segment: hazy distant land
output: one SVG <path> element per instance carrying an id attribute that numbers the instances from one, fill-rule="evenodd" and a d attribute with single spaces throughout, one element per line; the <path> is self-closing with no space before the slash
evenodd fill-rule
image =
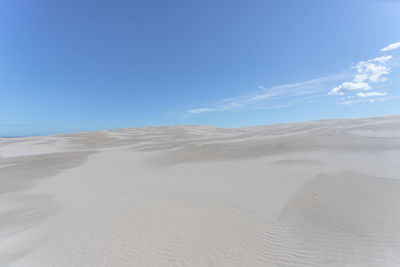
<path id="1" fill-rule="evenodd" d="M 332 120 L 228 129 L 205 126 L 185 125 L 161 127 L 149 127 L 20 138 L 0 138 L 0 266 L 46 267 L 69 266 L 301 266 L 400 266 L 400 115 L 375 118 Z"/>

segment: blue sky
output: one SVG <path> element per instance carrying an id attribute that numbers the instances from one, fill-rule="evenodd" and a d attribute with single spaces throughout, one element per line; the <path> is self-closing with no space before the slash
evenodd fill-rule
<path id="1" fill-rule="evenodd" d="M 0 2 L 0 136 L 29 135 L 153 125 L 188 124 L 203 124 L 230 127 L 334 118 L 342 118 L 386 115 L 400 112 L 400 48 L 396 45 L 400 40 L 400 1 L 350 0 L 342 1 L 298 0 L 267 1 L 263 0 L 241 1 L 175 1 L 144 1 L 6 0 Z"/>

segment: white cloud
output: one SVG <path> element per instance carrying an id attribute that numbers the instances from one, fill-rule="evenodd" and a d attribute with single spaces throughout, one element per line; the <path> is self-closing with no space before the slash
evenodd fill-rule
<path id="1" fill-rule="evenodd" d="M 356 95 L 362 98 L 370 97 L 379 96 L 385 96 L 388 94 L 385 92 L 371 92 L 365 93 L 361 92 Z"/>
<path id="2" fill-rule="evenodd" d="M 384 82 L 388 79 L 387 78 L 381 76 L 388 75 L 390 72 L 390 68 L 386 66 L 382 65 L 378 65 L 371 62 L 374 62 L 374 60 L 370 61 L 366 62 L 362 61 L 358 63 L 355 67 L 357 70 L 358 74 L 354 76 L 354 81 L 357 82 L 363 82 L 365 81 L 375 83 Z"/>
<path id="3" fill-rule="evenodd" d="M 331 95 L 344 95 L 344 92 L 348 91 L 363 90 L 370 90 L 371 88 L 369 84 L 361 81 L 357 81 L 359 82 L 344 82 L 340 85 L 332 89 L 328 94 Z"/>
<path id="4" fill-rule="evenodd" d="M 380 50 L 381 52 L 385 52 L 390 51 L 395 49 L 400 48 L 400 42 L 396 42 L 396 43 L 389 44 L 389 45 L 385 47 Z"/>
<path id="5" fill-rule="evenodd" d="M 372 89 L 370 82 L 375 84 L 384 82 L 388 79 L 385 76 L 390 74 L 391 69 L 385 65 L 392 58 L 391 54 L 386 56 L 378 57 L 365 61 L 361 61 L 354 66 L 353 68 L 357 70 L 357 74 L 353 77 L 353 81 L 344 82 L 340 85 L 332 89 L 327 95 L 343 95 L 347 92 L 356 91 L 364 91 Z M 361 97 L 365 94 L 357 94 L 357 96 Z"/>

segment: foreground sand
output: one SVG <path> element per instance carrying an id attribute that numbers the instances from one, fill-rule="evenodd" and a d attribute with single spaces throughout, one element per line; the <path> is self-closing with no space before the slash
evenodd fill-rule
<path id="1" fill-rule="evenodd" d="M 24 138 L 0 139 L 0 266 L 36 266 L 40 267 L 79 266 L 400 266 L 400 115 L 387 117 L 347 120 L 335 120 L 233 129 L 226 129 L 203 126 L 150 127 Z"/>

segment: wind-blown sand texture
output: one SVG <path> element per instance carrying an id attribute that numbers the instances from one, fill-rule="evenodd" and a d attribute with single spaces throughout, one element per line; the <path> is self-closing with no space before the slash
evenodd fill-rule
<path id="1" fill-rule="evenodd" d="M 308 266 L 400 266 L 400 115 L 377 118 L 321 121 L 230 129 L 201 126 L 178 126 L 137 128 L 35 137 L 0 139 L 0 266 L 47 267 L 74 266 Z"/>

